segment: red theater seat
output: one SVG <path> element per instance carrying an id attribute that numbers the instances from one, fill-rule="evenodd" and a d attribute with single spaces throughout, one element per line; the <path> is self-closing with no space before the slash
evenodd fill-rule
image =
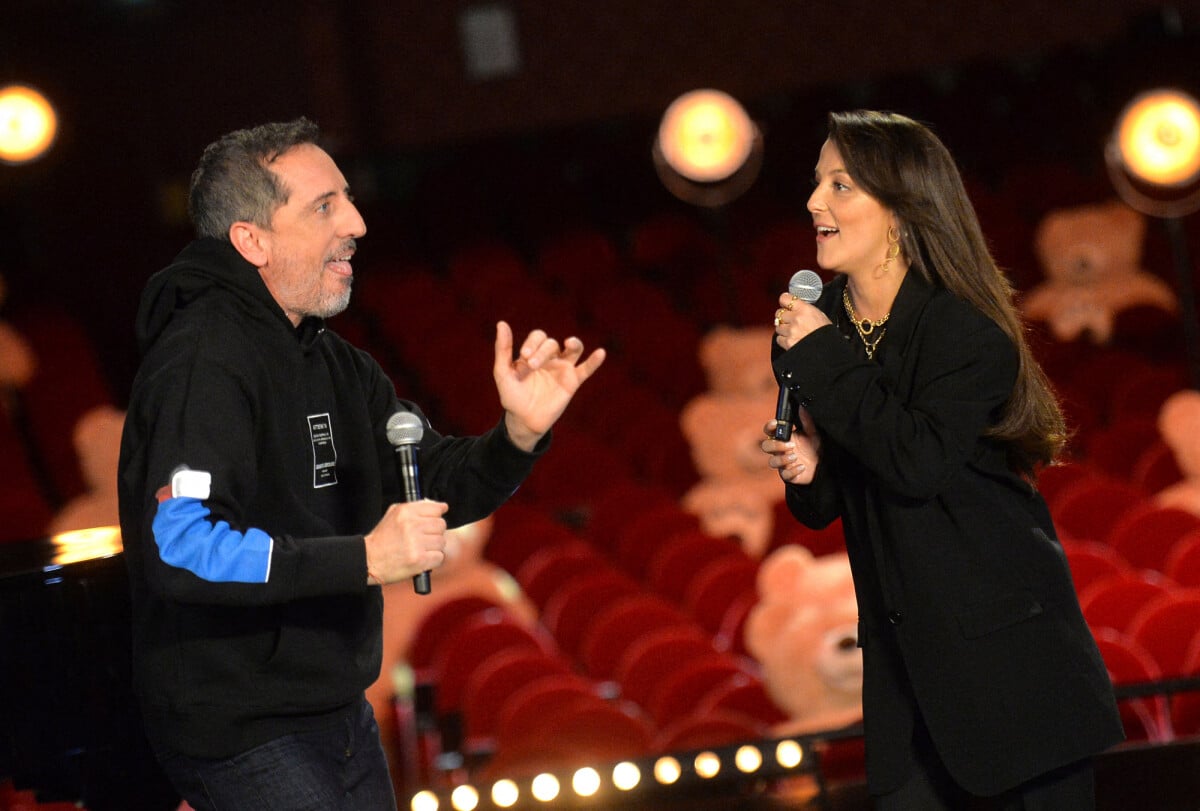
<path id="1" fill-rule="evenodd" d="M 676 534 L 659 547 L 650 558 L 646 575 L 647 582 L 653 590 L 678 604 L 682 604 L 689 587 L 699 573 L 706 565 L 715 561 L 734 560 L 749 560 L 736 539 L 725 537 L 713 537 L 698 528 L 690 532 Z"/>
<path id="2" fill-rule="evenodd" d="M 1113 526 L 1104 540 L 1110 546 L 1134 567 L 1164 572 L 1166 560 L 1173 546 L 1179 538 L 1191 531 L 1200 530 L 1200 516 L 1179 508 L 1161 506 L 1152 501 L 1147 500 L 1125 512 Z"/>
<path id="3" fill-rule="evenodd" d="M 1140 609 L 1130 622 L 1127 634 L 1149 652 L 1158 664 L 1165 678 L 1173 678 L 1183 674 L 1189 646 L 1200 625 L 1200 589 L 1180 589 L 1154 598 Z"/>
<path id="4" fill-rule="evenodd" d="M 565 583 L 548 598 L 542 616 L 542 622 L 565 652 L 578 660 L 584 634 L 598 612 L 622 597 L 641 592 L 642 588 L 636 581 L 616 569 L 604 567 L 589 573 L 578 576 Z"/>
<path id="5" fill-rule="evenodd" d="M 1146 571 L 1139 572 L 1129 571 L 1100 579 L 1090 585 L 1080 593 L 1080 606 L 1086 620 L 1092 629 L 1108 628 L 1126 632 L 1133 618 L 1140 609 L 1154 599 L 1171 591 L 1172 584 L 1160 575 Z"/>
<path id="6" fill-rule="evenodd" d="M 1094 632 L 1097 645 L 1114 685 L 1119 686 L 1154 681 L 1162 678 L 1162 673 L 1152 655 L 1130 637 L 1110 628 L 1102 628 Z M 1131 740 L 1165 741 L 1172 737 L 1172 727 L 1166 713 L 1168 705 L 1162 697 L 1140 699 L 1121 699 L 1118 704 L 1127 738 Z"/>
<path id="7" fill-rule="evenodd" d="M 1099 541 L 1083 541 L 1063 540 L 1062 544 L 1070 569 L 1076 592 L 1081 595 L 1089 585 L 1105 577 L 1122 574 L 1131 571 L 1128 562 L 1110 546 Z"/>
<path id="8" fill-rule="evenodd" d="M 720 684 L 737 675 L 748 673 L 746 666 L 738 658 L 726 653 L 713 652 L 684 662 L 663 677 L 650 693 L 645 705 L 647 711 L 660 727 L 664 727 L 693 713 L 703 697 Z"/>
<path id="9" fill-rule="evenodd" d="M 1160 438 L 1142 451 L 1134 462 L 1130 477 L 1133 482 L 1149 494 L 1157 493 L 1183 479 L 1183 474 L 1180 469 L 1173 450 L 1165 441 Z"/>
<path id="10" fill-rule="evenodd" d="M 721 711 L 732 711 L 753 719 L 769 726 L 785 721 L 788 717 L 769 697 L 760 678 L 746 673 L 737 673 L 714 687 L 702 698 L 697 707 L 697 712 L 704 714 Z"/>
<path id="11" fill-rule="evenodd" d="M 1113 525 L 1129 510 L 1146 500 L 1146 495 L 1138 488 L 1130 483 L 1108 477 L 1095 478 L 1085 477 L 1062 487 L 1048 503 L 1056 525 L 1071 537 L 1079 539 L 1101 540 L 1105 538 Z"/>
<path id="12" fill-rule="evenodd" d="M 520 565 L 514 576 L 524 593 L 543 611 L 547 601 L 561 587 L 575 577 L 594 572 L 598 569 L 610 566 L 591 545 L 582 540 L 571 540 L 544 547 L 534 552 Z"/>
<path id="13" fill-rule="evenodd" d="M 496 719 L 505 701 L 519 688 L 543 676 L 571 673 L 570 665 L 564 658 L 545 651 L 520 647 L 497 652 L 483 660 L 468 677 L 462 693 L 462 705 L 468 748 L 478 747 L 478 741 L 490 739 L 495 733 Z"/>
<path id="14" fill-rule="evenodd" d="M 635 593 L 621 597 L 596 613 L 594 619 L 586 628 L 580 644 L 580 658 L 587 672 L 597 678 L 611 678 L 624 652 L 640 638 L 664 628 L 689 626 L 693 623 L 679 608 L 658 595 L 649 593 Z"/>
<path id="15" fill-rule="evenodd" d="M 768 734 L 768 728 L 761 722 L 732 711 L 718 711 L 691 715 L 681 718 L 661 730 L 656 736 L 653 743 L 654 750 L 661 753 L 711 747 L 720 747 L 742 742 L 759 740 Z"/>
<path id="16" fill-rule="evenodd" d="M 623 654 L 614 671 L 614 679 L 619 685 L 623 695 L 642 706 L 647 705 L 657 687 L 666 677 L 689 661 L 715 652 L 712 641 L 702 632 L 692 627 L 681 626 L 664 628 L 647 634 L 635 641 Z"/>
<path id="17" fill-rule="evenodd" d="M 430 611 L 419 623 L 405 658 L 419 675 L 431 667 L 439 646 L 448 638 L 457 626 L 476 614 L 486 610 L 501 608 L 497 604 L 487 599 L 471 595 L 447 600 Z"/>
<path id="18" fill-rule="evenodd" d="M 1171 717 L 1174 731 L 1177 736 L 1191 736 L 1200 735 L 1200 690 L 1193 690 L 1177 694 L 1170 699 Z M 1191 643 L 1185 658 L 1183 668 L 1183 675 L 1191 677 L 1200 677 L 1200 630 L 1199 628 Z"/>
<path id="19" fill-rule="evenodd" d="M 1187 587 L 1200 587 L 1200 531 L 1192 531 L 1177 539 L 1168 556 L 1165 565 L 1166 575 L 1180 585 Z"/>
<path id="20" fill-rule="evenodd" d="M 476 669 L 491 656 L 502 651 L 521 651 L 557 655 L 557 649 L 539 626 L 528 627 L 501 609 L 490 609 L 473 616 L 455 628 L 439 649 L 432 668 L 436 707 L 441 714 L 461 709 L 461 703 L 466 684 Z"/>

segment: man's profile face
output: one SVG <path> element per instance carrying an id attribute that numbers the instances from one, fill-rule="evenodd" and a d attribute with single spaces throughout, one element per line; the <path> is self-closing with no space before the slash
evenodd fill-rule
<path id="1" fill-rule="evenodd" d="M 350 195 L 347 182 L 331 157 L 316 145 L 301 144 L 280 155 L 270 166 L 287 193 L 287 201 L 273 212 L 270 229 L 261 233 L 267 252 L 266 262 L 259 269 L 265 284 L 294 325 L 307 316 L 331 317 L 344 310 L 349 302 L 353 276 L 350 260 L 355 251 L 355 240 L 365 234 L 366 226 Z"/>

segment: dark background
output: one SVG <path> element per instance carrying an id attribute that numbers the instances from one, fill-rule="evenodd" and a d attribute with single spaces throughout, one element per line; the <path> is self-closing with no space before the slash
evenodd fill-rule
<path id="1" fill-rule="evenodd" d="M 659 117 L 672 98 L 695 87 L 714 86 L 740 98 L 765 132 L 764 169 L 754 189 L 725 213 L 736 226 L 774 207 L 800 212 L 828 109 L 861 106 L 895 109 L 933 123 L 970 176 L 987 185 L 1006 182 L 1014 165 L 1068 164 L 1109 196 L 1101 162 L 1102 143 L 1122 106 L 1140 89 L 1167 84 L 1198 92 L 1200 3 L 1081 0 L 978 2 L 848 0 L 840 3 L 605 0 L 588 4 L 544 1 L 258 2 L 150 0 L 8 0 L 0 20 L 0 82 L 19 80 L 40 88 L 58 107 L 61 135 L 48 157 L 32 165 L 0 168 L 0 269 L 11 288 L 4 315 L 47 302 L 69 309 L 97 344 L 115 403 L 122 405 L 137 360 L 130 331 L 138 292 L 148 275 L 166 263 L 190 236 L 183 208 L 187 179 L 204 145 L 229 129 L 305 114 L 319 121 L 359 197 L 370 229 L 359 256 L 360 268 L 381 257 L 418 256 L 436 261 L 454 246 L 481 235 L 499 234 L 523 250 L 573 221 L 589 220 L 620 230 L 650 213 L 678 206 L 655 177 L 648 152 Z M 458 21 L 465 10 L 491 5 L 509 9 L 515 21 L 522 67 L 513 75 L 479 81 L 468 76 Z M 1030 184 L 1024 214 L 1030 223 L 1063 200 L 1051 178 Z"/>

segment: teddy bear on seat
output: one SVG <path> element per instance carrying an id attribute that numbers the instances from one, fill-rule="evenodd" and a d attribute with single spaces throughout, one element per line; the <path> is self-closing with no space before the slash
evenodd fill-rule
<path id="1" fill-rule="evenodd" d="M 747 618 L 744 633 L 747 650 L 762 667 L 765 686 L 774 703 L 790 717 L 772 731 L 780 735 L 806 734 L 843 728 L 862 720 L 862 688 L 863 668 L 861 651 L 857 646 L 857 607 L 848 558 L 844 551 L 815 557 L 807 548 L 797 545 L 785 545 L 773 550 L 761 563 L 756 584 L 760 599 Z"/>
<path id="2" fill-rule="evenodd" d="M 1184 476 L 1182 480 L 1158 492 L 1154 498 L 1159 505 L 1178 508 L 1200 515 L 1200 391 L 1185 389 L 1169 396 L 1160 408 L 1158 422 L 1160 435 L 1173 452 L 1177 466 Z"/>
<path id="3" fill-rule="evenodd" d="M 1151 308 L 1153 320 L 1159 323 L 1174 321 L 1179 306 L 1175 294 L 1164 281 L 1140 267 L 1146 226 L 1143 215 L 1119 201 L 1055 210 L 1045 216 L 1037 230 L 1035 248 L 1046 279 L 1028 292 L 1022 304 L 1025 316 L 1031 320 L 1045 322 L 1056 339 L 1065 343 L 1084 337 L 1098 345 L 1110 344 L 1114 337 L 1115 325 L 1120 314 L 1138 308 Z"/>
<path id="4" fill-rule="evenodd" d="M 699 357 L 709 388 L 686 403 L 680 414 L 680 428 L 690 447 L 693 463 L 701 478 L 681 499 L 682 508 L 698 517 L 705 532 L 716 537 L 737 537 L 749 556 L 761 559 L 770 544 L 774 526 L 774 504 L 783 498 L 784 491 L 777 474 L 767 466 L 761 447 L 764 424 L 774 416 L 778 390 L 770 362 L 771 328 L 714 327 L 700 342 Z"/>
<path id="5" fill-rule="evenodd" d="M 119 452 L 125 413 L 110 405 L 96 406 L 81 415 L 74 428 L 73 441 L 80 467 L 87 490 L 71 499 L 58 510 L 46 530 L 51 535 L 74 530 L 118 525 L 119 521 L 117 485 Z"/>

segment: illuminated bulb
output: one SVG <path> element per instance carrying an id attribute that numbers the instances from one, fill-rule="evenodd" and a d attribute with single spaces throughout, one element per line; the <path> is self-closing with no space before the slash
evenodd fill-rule
<path id="1" fill-rule="evenodd" d="M 698 182 L 714 182 L 726 179 L 745 163 L 751 151 L 755 134 L 754 125 L 740 104 L 729 95 L 717 90 L 703 89 L 689 92 L 676 99 L 665 112 L 659 128 L 658 145 L 665 160 L 680 175 Z"/>
<path id="2" fill-rule="evenodd" d="M 503 808 L 507 808 L 513 806 L 519 798 L 519 790 L 515 782 L 510 779 L 502 779 L 493 784 L 491 791 L 492 802 L 497 806 Z"/>
<path id="3" fill-rule="evenodd" d="M 679 762 L 674 757 L 666 756 L 656 760 L 654 767 L 654 775 L 657 781 L 663 785 L 672 785 L 680 778 L 682 770 Z"/>
<path id="4" fill-rule="evenodd" d="M 419 792 L 413 796 L 410 802 L 410 807 L 411 811 L 436 811 L 439 807 L 439 802 L 437 796 L 431 791 L 426 790 Z"/>
<path id="5" fill-rule="evenodd" d="M 755 747 L 751 745 L 744 745 L 736 751 L 734 760 L 737 767 L 741 772 L 748 774 L 755 772 L 762 766 L 763 758 L 761 752 Z"/>
<path id="6" fill-rule="evenodd" d="M 600 775 L 594 768 L 586 767 L 576 771 L 573 777 L 572 786 L 577 796 L 584 797 L 589 797 L 595 794 L 599 790 L 600 784 Z"/>
<path id="7" fill-rule="evenodd" d="M 534 778 L 531 785 L 531 793 L 535 799 L 544 802 L 552 801 L 558 797 L 560 790 L 560 785 L 558 780 L 554 775 L 547 773 L 543 773 Z"/>
<path id="8" fill-rule="evenodd" d="M 628 791 L 636 787 L 641 782 L 641 776 L 640 769 L 633 763 L 627 761 L 619 763 L 614 766 L 612 775 L 613 783 L 619 790 Z"/>
<path id="9" fill-rule="evenodd" d="M 473 786 L 467 785 L 463 785 L 455 788 L 451 795 L 451 805 L 454 811 L 473 811 L 479 805 L 479 795 L 477 791 Z"/>
<path id="10" fill-rule="evenodd" d="M 785 768 L 790 769 L 796 768 L 802 762 L 804 755 L 802 747 L 795 741 L 790 740 L 780 741 L 776 748 L 776 759 L 779 765 Z"/>
<path id="11" fill-rule="evenodd" d="M 50 147 L 57 133 L 57 115 L 45 96 L 32 88 L 20 85 L 10 85 L 0 90 L 0 163 L 19 164 L 29 162 L 39 157 Z"/>
<path id="12" fill-rule="evenodd" d="M 1200 177 L 1200 105 L 1188 95 L 1175 91 L 1163 90 L 1142 94 L 1126 108 L 1119 121 L 1115 138 L 1121 161 L 1131 174 L 1142 181 L 1158 186 L 1181 186 L 1190 184 Z"/>
<path id="13" fill-rule="evenodd" d="M 701 777 L 707 779 L 714 777 L 720 772 L 721 766 L 720 758 L 715 753 L 705 751 L 698 754 L 695 759 L 694 764 L 694 768 L 697 774 Z"/>

